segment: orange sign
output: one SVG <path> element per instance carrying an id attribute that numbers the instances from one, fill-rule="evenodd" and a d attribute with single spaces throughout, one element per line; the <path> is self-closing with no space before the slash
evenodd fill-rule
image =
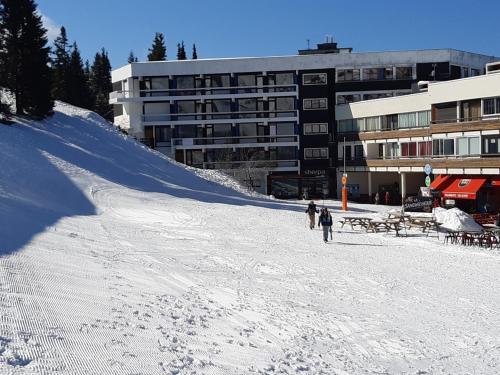
<path id="1" fill-rule="evenodd" d="M 343 174 L 342 179 L 341 181 L 343 185 L 346 185 L 347 183 L 347 177 L 348 176 L 344 175 Z"/>

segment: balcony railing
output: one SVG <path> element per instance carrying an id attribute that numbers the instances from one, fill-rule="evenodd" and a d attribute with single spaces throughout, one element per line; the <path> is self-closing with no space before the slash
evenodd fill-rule
<path id="1" fill-rule="evenodd" d="M 248 119 L 253 118 L 257 119 L 266 118 L 293 117 L 298 117 L 297 110 L 279 110 L 277 111 L 251 111 L 229 112 L 181 113 L 149 114 L 142 115 L 142 121 L 146 123 L 172 121 L 191 121 L 210 120 L 229 119 L 227 120 L 236 119 Z"/>
<path id="2" fill-rule="evenodd" d="M 268 93 L 291 92 L 297 92 L 298 88 L 297 84 L 290 84 L 286 85 L 277 85 L 255 86 L 238 86 L 216 87 L 194 88 L 166 89 L 144 89 L 140 90 L 140 97 L 173 96 L 183 96 L 218 95 L 256 93 Z"/>
<path id="3" fill-rule="evenodd" d="M 230 169 L 253 168 L 271 169 L 278 168 L 298 168 L 298 160 L 252 160 L 250 161 L 216 161 L 199 163 L 198 165 L 206 169 Z M 194 164 L 193 166 L 198 166 Z"/>
<path id="4" fill-rule="evenodd" d="M 278 135 L 274 136 L 264 135 L 259 135 L 257 136 L 240 136 L 218 137 L 183 138 L 172 138 L 172 144 L 175 148 L 177 146 L 218 145 L 234 145 L 243 144 L 266 143 L 298 143 L 298 135 Z"/>
<path id="5" fill-rule="evenodd" d="M 451 123 L 455 123 L 460 122 L 458 123 L 467 122 L 472 122 L 489 121 L 500 120 L 500 114 L 495 114 L 491 115 L 487 115 L 476 117 L 451 118 L 447 119 L 442 119 L 431 121 L 431 124 L 440 124 Z"/>

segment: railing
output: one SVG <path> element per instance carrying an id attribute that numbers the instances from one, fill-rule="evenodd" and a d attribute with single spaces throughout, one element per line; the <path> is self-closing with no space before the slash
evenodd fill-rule
<path id="1" fill-rule="evenodd" d="M 369 160 L 404 160 L 411 159 L 409 160 L 418 159 L 455 159 L 468 158 L 491 157 L 500 157 L 500 153 L 496 153 L 494 154 L 475 154 L 455 155 L 457 154 L 449 155 L 417 155 L 403 156 L 399 155 L 395 156 L 377 157 L 372 157 L 354 158 L 346 159 L 346 162 L 357 162 Z M 341 157 L 337 159 L 339 162 L 343 162 L 343 159 Z"/>
<path id="2" fill-rule="evenodd" d="M 267 168 L 271 169 L 276 168 L 293 168 L 298 167 L 298 160 L 252 160 L 248 161 L 219 161 L 205 162 L 198 164 L 205 169 L 229 169 L 252 168 Z"/>
<path id="3" fill-rule="evenodd" d="M 493 114 L 491 115 L 486 115 L 475 117 L 452 118 L 448 119 L 443 119 L 431 121 L 431 124 L 437 124 L 454 123 L 471 122 L 475 122 L 493 120 L 500 120 L 500 114 Z"/>
<path id="4" fill-rule="evenodd" d="M 266 143 L 298 143 L 298 135 L 278 135 L 274 136 L 264 135 L 258 135 L 254 136 L 240 136 L 218 137 L 183 138 L 172 138 L 172 146 L 186 146 L 209 145 L 232 144 L 243 144 Z"/>
<path id="5" fill-rule="evenodd" d="M 114 91 L 109 93 L 109 99 L 116 99 L 129 98 L 133 97 L 133 92 L 131 91 L 119 90 L 121 91 Z"/>
<path id="6" fill-rule="evenodd" d="M 299 86 L 295 84 L 288 84 L 288 85 L 242 86 L 213 87 L 195 88 L 165 89 L 144 89 L 140 90 L 140 97 L 163 96 L 183 96 L 206 95 L 244 94 L 245 93 L 266 93 L 289 92 L 297 92 Z"/>
<path id="7" fill-rule="evenodd" d="M 142 121 L 145 122 L 174 121 L 191 121 L 223 119 L 265 118 L 294 117 L 298 117 L 297 110 L 279 110 L 277 111 L 251 111 L 229 112 L 215 112 L 193 113 L 176 113 L 154 114 L 142 115 Z"/>

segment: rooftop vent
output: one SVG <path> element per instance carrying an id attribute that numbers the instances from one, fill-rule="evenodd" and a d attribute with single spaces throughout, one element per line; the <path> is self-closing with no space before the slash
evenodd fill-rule
<path id="1" fill-rule="evenodd" d="M 326 42 L 317 44 L 317 48 L 313 49 L 309 48 L 309 39 L 308 42 L 308 48 L 304 50 L 299 50 L 298 53 L 300 55 L 324 54 L 341 53 L 350 53 L 352 50 L 352 48 L 339 48 L 334 40 L 333 36 L 326 35 Z"/>

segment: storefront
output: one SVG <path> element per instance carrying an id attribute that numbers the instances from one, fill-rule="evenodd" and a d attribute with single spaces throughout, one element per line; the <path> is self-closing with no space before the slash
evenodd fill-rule
<path id="1" fill-rule="evenodd" d="M 447 207 L 457 207 L 466 212 L 471 213 L 498 213 L 500 210 L 500 177 L 449 175 L 440 175 L 435 178 L 430 187 L 435 192 L 440 192 L 437 194 L 441 199 L 441 205 Z"/>
<path id="2" fill-rule="evenodd" d="M 286 175 L 286 174 L 275 175 L 270 174 L 268 184 L 269 182 L 268 190 L 274 197 L 282 199 L 295 199 L 299 198 L 310 199 L 317 199 L 329 196 L 328 179 L 326 176 L 322 175 L 305 177 L 295 174 Z"/>

